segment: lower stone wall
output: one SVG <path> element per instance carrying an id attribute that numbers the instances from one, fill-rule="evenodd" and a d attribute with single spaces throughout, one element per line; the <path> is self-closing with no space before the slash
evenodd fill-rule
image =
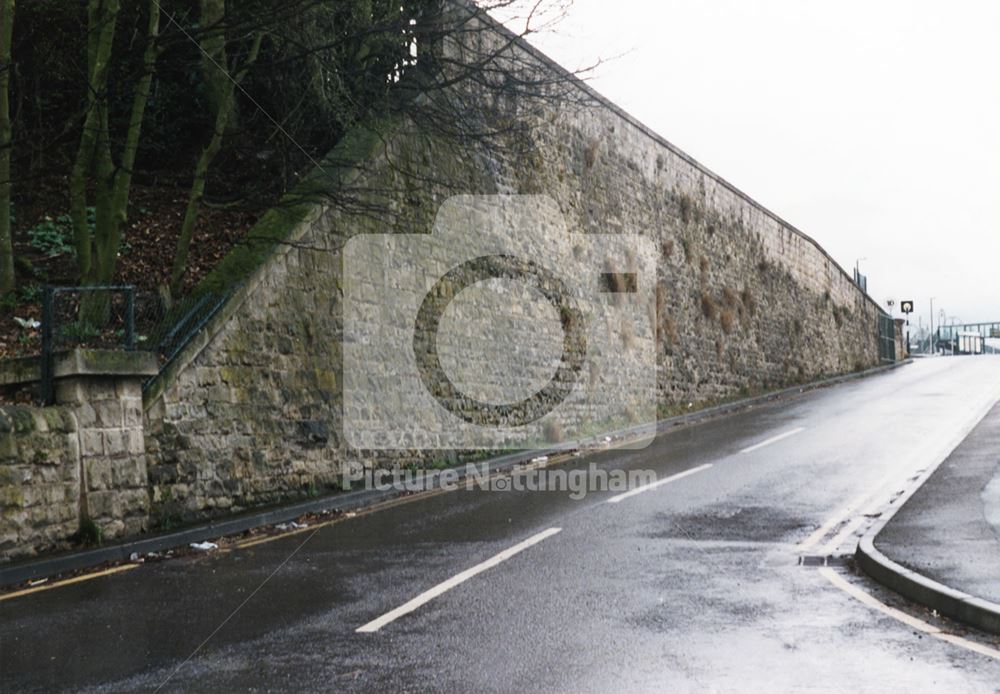
<path id="1" fill-rule="evenodd" d="M 0 558 L 15 558 L 35 553 L 64 547 L 80 527 L 80 484 L 81 474 L 77 423 L 69 407 L 40 408 L 27 406 L 0 406 Z"/>
<path id="2" fill-rule="evenodd" d="M 151 524 L 141 387 L 142 379 L 157 372 L 156 362 L 151 354 L 76 350 L 57 356 L 54 364 L 56 405 L 45 407 L 18 405 L 0 406 L 0 562 L 23 558 L 49 551 L 134 536 L 146 530 Z M 39 372 L 38 360 L 25 371 L 23 361 L 14 365 L 0 362 L 0 386 L 6 391 L 33 387 Z"/>

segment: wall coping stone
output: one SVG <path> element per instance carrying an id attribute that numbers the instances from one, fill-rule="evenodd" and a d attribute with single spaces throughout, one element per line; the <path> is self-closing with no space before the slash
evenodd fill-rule
<path id="1" fill-rule="evenodd" d="M 159 367 L 155 354 L 144 351 L 131 351 L 75 348 L 67 351 L 56 353 L 54 357 L 53 374 L 55 378 L 65 378 L 83 376 L 126 376 L 145 377 L 157 375 Z M 0 361 L 0 386 L 29 384 L 41 380 L 41 356 L 35 356 L 4 360 Z"/>

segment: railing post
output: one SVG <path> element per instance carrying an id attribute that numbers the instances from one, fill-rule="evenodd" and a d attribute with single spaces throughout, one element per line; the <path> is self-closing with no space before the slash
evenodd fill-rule
<path id="1" fill-rule="evenodd" d="M 54 288 L 50 285 L 46 285 L 43 290 L 42 315 L 42 347 L 40 396 L 43 405 L 52 405 L 55 399 L 53 377 L 53 327 L 54 313 L 53 309 L 54 295 Z"/>
<path id="2" fill-rule="evenodd" d="M 126 303 L 125 310 L 125 332 L 126 350 L 135 350 L 135 290 L 134 286 L 130 285 L 125 288 L 125 299 Z"/>

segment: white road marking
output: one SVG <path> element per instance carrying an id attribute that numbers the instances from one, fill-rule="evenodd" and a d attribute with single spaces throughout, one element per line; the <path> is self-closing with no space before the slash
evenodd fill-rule
<path id="1" fill-rule="evenodd" d="M 844 579 L 829 567 L 823 567 L 818 570 L 826 579 L 836 587 L 867 606 L 880 612 L 912 628 L 938 639 L 980 654 L 1000 661 L 1000 650 L 995 649 L 950 633 L 943 632 L 940 628 L 887 605 Z"/>
<path id="2" fill-rule="evenodd" d="M 884 505 L 884 497 L 891 495 L 892 488 L 909 488 L 902 496 L 893 500 L 894 507 L 898 509 L 949 456 L 984 418 L 997 402 L 992 396 L 988 400 L 970 407 L 971 418 L 964 423 L 957 434 L 942 437 L 942 443 L 937 446 L 925 446 L 924 450 L 932 451 L 930 455 L 905 470 L 893 469 L 874 487 L 875 491 L 868 491 L 849 502 L 797 546 L 799 553 L 808 551 L 841 523 L 848 524 L 824 546 L 823 552 L 832 552 L 855 530 L 863 523 L 865 512 L 874 513 Z M 921 479 L 914 484 L 910 480 L 914 474 L 921 474 Z M 864 508 L 859 518 L 851 518 L 852 514 Z"/>
<path id="3" fill-rule="evenodd" d="M 741 454 L 746 454 L 793 436 L 805 430 L 805 427 L 799 427 L 756 444 L 746 448 L 740 451 Z"/>
<path id="4" fill-rule="evenodd" d="M 712 467 L 714 465 L 709 463 L 676 474 L 658 481 L 617 495 L 607 499 L 607 503 L 618 503 L 625 499 L 656 488 L 694 474 Z"/>
<path id="5" fill-rule="evenodd" d="M 861 527 L 866 519 L 866 515 L 862 513 L 849 521 L 844 526 L 820 551 L 821 554 L 831 554 L 853 534 Z"/>
<path id="6" fill-rule="evenodd" d="M 414 611 L 431 600 L 477 575 L 497 565 L 530 547 L 560 532 L 562 528 L 554 527 L 539 533 L 456 575 L 422 593 L 399 607 L 356 629 L 356 633 L 373 633 L 402 616 Z"/>
<path id="7" fill-rule="evenodd" d="M 799 544 L 797 548 L 799 552 L 804 552 L 809 550 L 827 535 L 833 529 L 848 519 L 855 510 L 863 506 L 867 502 L 880 494 L 888 483 L 894 478 L 904 473 L 898 472 L 885 476 L 876 486 L 874 492 L 869 490 L 851 500 L 837 513 L 821 525 L 809 536 Z"/>

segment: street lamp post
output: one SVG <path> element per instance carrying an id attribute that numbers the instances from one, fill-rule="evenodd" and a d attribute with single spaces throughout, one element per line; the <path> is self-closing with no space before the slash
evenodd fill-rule
<path id="1" fill-rule="evenodd" d="M 929 351 L 932 355 L 936 353 L 934 346 L 934 330 L 933 325 L 934 313 L 933 304 L 935 297 L 930 297 L 930 322 L 929 345 Z"/>

